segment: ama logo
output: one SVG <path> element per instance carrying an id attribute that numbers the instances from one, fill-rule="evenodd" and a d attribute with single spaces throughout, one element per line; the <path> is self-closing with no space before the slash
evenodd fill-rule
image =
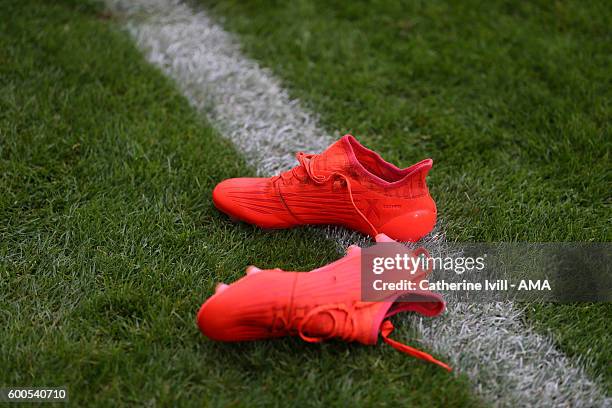
<path id="1" fill-rule="evenodd" d="M 548 280 L 538 280 L 534 281 L 530 280 L 521 280 L 519 285 L 518 290 L 539 290 L 537 291 L 546 290 L 551 290 L 550 284 L 549 284 Z"/>

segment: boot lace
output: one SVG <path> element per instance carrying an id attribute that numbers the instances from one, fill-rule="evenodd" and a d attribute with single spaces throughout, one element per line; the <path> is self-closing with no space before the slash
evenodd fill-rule
<path id="1" fill-rule="evenodd" d="M 354 308 L 348 308 L 345 304 L 328 305 L 324 305 L 316 307 L 309 311 L 300 321 L 297 332 L 304 341 L 314 343 L 320 342 L 332 338 L 339 338 L 345 341 L 350 342 L 355 340 L 355 330 L 356 326 L 354 316 L 355 310 L 367 305 L 359 301 Z M 399 342 L 388 337 L 394 331 L 394 326 L 390 320 L 385 320 L 381 326 L 381 334 L 384 342 L 400 352 L 437 365 L 445 369 L 450 372 L 452 368 L 443 362 L 439 361 L 429 354 L 425 352 Z M 320 313 L 324 313 L 331 317 L 333 324 L 333 328 L 328 335 L 321 337 L 308 336 L 304 332 L 305 325 L 309 320 Z M 333 311 L 342 311 L 345 317 L 344 320 L 339 322 L 337 316 Z"/>
<path id="2" fill-rule="evenodd" d="M 339 179 L 343 181 L 347 188 L 352 206 L 357 213 L 366 223 L 370 228 L 374 236 L 378 235 L 378 231 L 362 211 L 357 206 L 353 194 L 350 180 L 348 176 L 341 172 L 335 171 L 326 176 L 315 174 L 313 167 L 314 160 L 320 155 L 314 154 L 306 154 L 302 152 L 297 152 L 296 157 L 300 165 L 280 174 L 273 179 L 274 182 L 281 180 L 285 184 L 293 178 L 295 178 L 301 181 L 304 179 L 298 175 L 297 169 L 303 168 L 306 174 L 307 178 L 317 185 L 321 185 L 326 183 L 335 179 Z"/>

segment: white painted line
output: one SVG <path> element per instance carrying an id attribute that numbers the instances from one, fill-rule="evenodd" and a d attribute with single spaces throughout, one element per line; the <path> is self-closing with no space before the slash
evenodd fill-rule
<path id="1" fill-rule="evenodd" d="M 230 139 L 245 156 L 248 162 L 262 175 L 271 175 L 297 165 L 293 156 L 296 151 L 314 152 L 322 151 L 335 140 L 318 126 L 316 117 L 303 109 L 298 101 L 291 99 L 278 80 L 254 61 L 245 57 L 234 39 L 204 13 L 174 0 L 106 0 L 115 15 L 126 17 L 127 28 L 148 59 L 175 81 L 177 85 L 195 108 L 206 115 L 224 137 Z M 612 406 L 611 400 L 604 395 L 595 382 L 591 381 L 577 362 L 572 362 L 554 347 L 551 340 L 536 333 L 522 323 L 520 310 L 510 302 L 491 304 L 471 304 L 450 302 L 447 314 L 437 319 L 416 319 L 424 342 L 438 354 L 448 356 L 459 370 L 470 377 L 478 394 L 496 406 L 565 406 L 570 407 Z M 363 238 L 340 228 L 329 228 L 326 233 L 344 248 L 350 243 Z M 443 234 L 432 234 L 428 240 L 443 243 Z"/>
<path id="2" fill-rule="evenodd" d="M 243 57 L 237 45 L 221 27 L 215 24 L 202 12 L 195 14 L 187 6 L 171 1 L 118 1 L 114 5 L 128 4 L 130 12 L 139 11 L 128 23 L 128 29 L 146 53 L 149 60 L 173 79 L 192 104 L 200 111 L 205 112 L 214 125 L 243 152 L 249 164 L 263 175 L 270 175 L 296 165 L 295 152 L 324 150 L 333 140 L 318 126 L 316 118 L 302 109 L 298 101 L 292 100 L 274 77 L 253 61 Z M 143 13 L 143 3 L 147 12 Z"/>

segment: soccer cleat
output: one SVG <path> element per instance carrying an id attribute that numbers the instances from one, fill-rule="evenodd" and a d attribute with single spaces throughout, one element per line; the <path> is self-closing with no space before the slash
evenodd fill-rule
<path id="1" fill-rule="evenodd" d="M 231 342 L 266 339 L 292 335 L 297 336 L 308 342 L 319 342 L 330 339 L 337 339 L 349 342 L 355 341 L 367 345 L 376 345 L 380 331 L 384 342 L 402 352 L 438 365 L 450 371 L 450 367 L 424 352 L 389 338 L 394 326 L 388 318 L 400 312 L 414 311 L 425 316 L 436 316 L 444 310 L 445 304 L 440 294 L 422 290 L 398 292 L 378 302 L 361 302 L 361 248 L 351 246 L 345 256 L 337 261 L 310 272 L 286 272 L 279 269 L 262 270 L 253 266 L 247 268 L 246 275 L 231 285 L 219 284 L 214 295 L 201 306 L 197 316 L 197 322 L 202 333 L 213 340 Z M 420 270 L 410 278 L 417 283 L 426 276 L 426 271 Z M 388 238 L 381 234 L 376 237 L 378 242 L 389 242 Z"/>
<path id="2" fill-rule="evenodd" d="M 321 154 L 311 154 L 297 153 L 298 166 L 277 176 L 266 178 L 237 178 L 225 180 L 217 185 L 213 192 L 213 200 L 216 207 L 233 218 L 257 225 L 263 228 L 284 228 L 308 224 L 329 224 L 342 225 L 372 236 L 382 233 L 400 241 L 416 241 L 431 231 L 436 221 L 436 206 L 428 191 L 425 179 L 433 163 L 431 159 L 427 159 L 405 169 L 401 169 L 385 161 L 376 153 L 364 147 L 352 135 L 346 135 Z"/>

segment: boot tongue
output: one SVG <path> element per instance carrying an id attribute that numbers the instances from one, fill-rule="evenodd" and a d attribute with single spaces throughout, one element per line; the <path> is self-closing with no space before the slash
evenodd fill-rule
<path id="1" fill-rule="evenodd" d="M 347 152 L 351 151 L 348 147 L 348 136 L 345 136 L 326 149 L 325 151 L 318 155 L 313 159 L 312 166 L 313 169 L 317 175 L 326 176 L 334 172 L 345 172 L 347 167 L 350 165 L 349 155 Z"/>

